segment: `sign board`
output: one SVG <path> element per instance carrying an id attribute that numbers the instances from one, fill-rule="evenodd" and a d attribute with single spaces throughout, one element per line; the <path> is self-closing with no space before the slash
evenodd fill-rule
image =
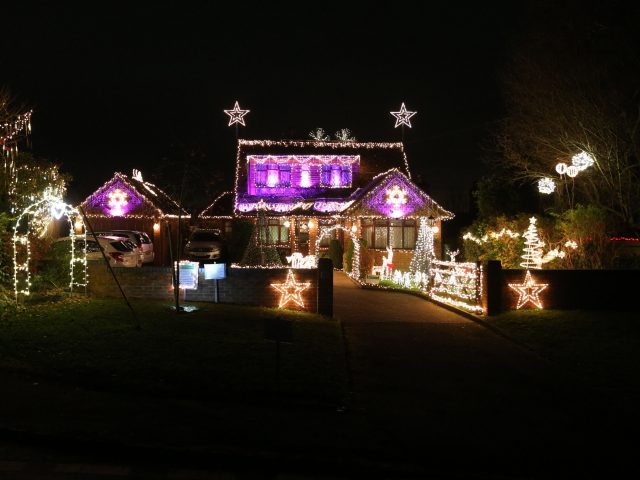
<path id="1" fill-rule="evenodd" d="M 280 342 L 293 342 L 293 330 L 292 326 L 293 322 L 290 320 L 286 320 L 279 317 L 274 318 L 266 318 L 264 321 L 264 339 Z"/>
<path id="2" fill-rule="evenodd" d="M 198 276 L 199 262 L 181 261 L 179 265 L 179 289 L 198 289 Z"/>
<path id="3" fill-rule="evenodd" d="M 218 280 L 226 278 L 225 265 L 224 263 L 220 263 L 216 264 L 204 264 L 204 280 Z"/>

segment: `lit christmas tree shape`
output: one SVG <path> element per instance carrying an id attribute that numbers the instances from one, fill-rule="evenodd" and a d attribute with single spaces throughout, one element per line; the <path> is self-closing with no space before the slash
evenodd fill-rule
<path id="1" fill-rule="evenodd" d="M 311 283 L 298 283 L 292 271 L 288 270 L 287 278 L 285 283 L 270 284 L 272 287 L 281 293 L 278 307 L 280 308 L 286 307 L 291 301 L 303 309 L 305 306 L 301 294 L 310 287 Z"/>
<path id="2" fill-rule="evenodd" d="M 548 287 L 548 284 L 539 284 L 534 282 L 529 270 L 527 270 L 526 273 L 524 283 L 520 284 L 508 284 L 508 286 L 519 294 L 519 296 L 516 308 L 520 309 L 529 302 L 536 306 L 539 310 L 543 308 L 542 302 L 539 297 L 539 294 Z"/>
<path id="3" fill-rule="evenodd" d="M 224 110 L 224 113 L 228 115 L 230 118 L 228 126 L 235 124 L 239 124 L 243 126 L 246 126 L 244 118 L 246 114 L 250 113 L 250 110 L 244 110 L 240 108 L 238 100 L 236 101 L 233 109 L 228 110 Z"/>
<path id="4" fill-rule="evenodd" d="M 405 125 L 411 128 L 410 118 L 414 116 L 418 112 L 414 111 L 408 111 L 405 106 L 404 101 L 401 105 L 400 111 L 396 112 L 390 112 L 390 114 L 396 118 L 396 122 L 394 128 L 397 128 L 398 126 Z"/>

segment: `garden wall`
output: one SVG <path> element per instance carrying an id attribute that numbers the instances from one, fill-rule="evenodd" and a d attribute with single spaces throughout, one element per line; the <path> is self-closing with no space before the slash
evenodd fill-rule
<path id="1" fill-rule="evenodd" d="M 226 278 L 218 281 L 218 302 L 222 303 L 252 305 L 277 308 L 281 295 L 275 288 L 271 287 L 271 283 L 284 283 L 287 277 L 288 268 L 270 269 L 227 268 Z M 171 269 L 167 267 L 145 267 L 139 268 L 114 268 L 115 273 L 125 293 L 132 298 L 165 299 L 169 302 L 173 297 Z M 332 288 L 332 275 L 319 275 L 320 269 L 292 269 L 297 282 L 311 285 L 300 294 L 304 304 L 304 308 L 297 307 L 292 301 L 286 307 L 331 315 L 332 295 L 326 295 Z M 89 262 L 89 283 L 88 290 L 90 294 L 99 297 L 116 297 L 121 295 L 108 269 L 100 262 Z M 216 298 L 216 280 L 204 280 L 204 271 L 200 268 L 199 275 L 198 290 L 181 290 L 181 298 L 187 301 L 195 301 L 214 302 Z"/>
<path id="2" fill-rule="evenodd" d="M 540 292 L 539 297 L 544 309 L 575 309 L 596 310 L 600 309 L 619 310 L 637 310 L 638 287 L 640 283 L 640 270 L 530 270 L 534 283 L 548 284 L 547 288 Z M 484 305 L 489 307 L 487 313 L 491 315 L 502 311 L 515 309 L 520 295 L 507 285 L 511 284 L 523 284 L 526 270 L 509 270 L 500 268 L 500 262 L 492 262 L 483 269 L 487 277 L 484 282 Z M 531 302 L 522 308 L 532 308 Z"/>

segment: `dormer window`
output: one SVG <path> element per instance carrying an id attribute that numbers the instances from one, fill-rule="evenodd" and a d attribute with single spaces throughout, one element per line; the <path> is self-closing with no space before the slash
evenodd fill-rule
<path id="1" fill-rule="evenodd" d="M 291 187 L 291 165 L 272 163 L 270 164 L 257 164 L 255 167 L 255 187 L 262 187 L 275 188 L 278 187 Z"/>
<path id="2" fill-rule="evenodd" d="M 322 165 L 321 176 L 321 187 L 338 188 L 351 187 L 352 175 L 351 165 Z"/>

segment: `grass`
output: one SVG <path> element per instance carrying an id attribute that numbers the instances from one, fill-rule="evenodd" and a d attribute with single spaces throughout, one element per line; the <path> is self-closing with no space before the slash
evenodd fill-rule
<path id="1" fill-rule="evenodd" d="M 580 376 L 594 387 L 621 390 L 636 394 L 640 394 L 640 321 L 636 312 L 600 311 L 523 310 L 522 310 L 503 313 L 494 317 L 489 317 L 489 322 L 515 339 L 526 344 L 543 356 L 570 372 Z"/>
<path id="2" fill-rule="evenodd" d="M 275 386 L 275 344 L 263 338 L 263 320 L 270 317 L 282 316 L 293 321 L 294 344 L 281 344 L 281 391 L 284 396 L 306 402 L 337 403 L 347 391 L 343 346 L 338 322 L 317 315 L 271 309 L 199 303 L 200 310 L 194 313 L 177 315 L 168 308 L 169 302 L 151 301 L 132 301 L 143 329 L 136 330 L 130 313 L 121 300 L 82 298 L 78 297 L 28 305 L 14 315 L 6 316 L 0 323 L 0 368 L 51 378 L 91 388 L 190 398 L 264 398 L 274 394 Z"/>

